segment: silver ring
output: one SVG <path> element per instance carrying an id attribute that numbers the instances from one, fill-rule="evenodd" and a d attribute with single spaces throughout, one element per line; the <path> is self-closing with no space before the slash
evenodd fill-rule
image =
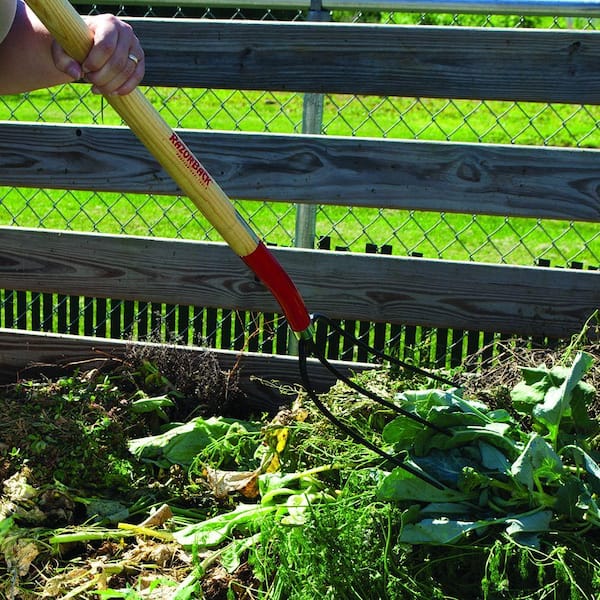
<path id="1" fill-rule="evenodd" d="M 134 62 L 136 66 L 138 65 L 139 61 L 139 60 L 134 54 L 130 53 L 127 58 Z"/>

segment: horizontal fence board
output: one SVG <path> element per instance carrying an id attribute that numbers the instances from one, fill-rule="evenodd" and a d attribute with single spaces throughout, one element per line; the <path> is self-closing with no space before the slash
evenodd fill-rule
<path id="1" fill-rule="evenodd" d="M 296 283 L 306 301 L 309 310 L 335 318 L 543 336 L 566 337 L 578 332 L 592 313 L 600 307 L 600 271 L 520 267 L 312 250 L 272 249 L 275 255 Z M 225 244 L 4 228 L 0 228 L 0 288 L 62 294 L 208 306 L 264 312 L 278 312 L 278 307 L 271 295 Z"/>
<path id="2" fill-rule="evenodd" d="M 600 36 L 594 31 L 508 29 L 325 23 L 136 18 L 130 20 L 139 36 L 147 58 L 145 81 L 147 85 L 378 95 L 600 104 Z"/>
<path id="3" fill-rule="evenodd" d="M 413 141 L 362 139 L 326 136 L 184 131 L 182 136 L 227 194 L 234 198 L 403 209 L 590 221 L 600 221 L 600 151 L 592 150 Z M 0 125 L 0 185 L 160 194 L 176 194 L 180 190 L 128 129 L 119 127 L 5 123 Z"/>
<path id="4" fill-rule="evenodd" d="M 158 346 L 148 342 L 133 342 L 48 333 L 33 332 L 0 328 L 0 383 L 16 382 L 20 377 L 35 376 L 47 372 L 78 369 L 83 370 L 100 367 L 108 360 L 120 360 L 134 347 Z M 287 399 L 281 394 L 280 387 L 268 383 L 277 382 L 282 386 L 297 386 L 301 383 L 297 357 L 247 352 L 239 352 L 192 347 L 173 346 L 179 352 L 203 353 L 208 351 L 216 357 L 222 370 L 227 371 L 238 369 L 240 389 L 248 395 L 249 402 L 253 407 L 274 408 Z M 336 382 L 336 378 L 315 359 L 308 359 L 308 370 L 312 386 L 318 392 L 325 392 Z M 346 376 L 374 367 L 363 363 L 332 361 L 333 366 Z M 161 344 L 163 350 L 169 345 Z M 287 397 L 288 402 L 295 398 Z"/>
<path id="5" fill-rule="evenodd" d="M 490 14 L 568 16 L 600 17 L 600 2 L 592 0 L 502 0 L 489 1 L 457 0 L 444 1 L 426 0 L 323 0 L 322 5 L 324 10 L 333 10 L 409 12 L 452 13 L 479 13 Z M 267 9 L 307 9 L 313 5 L 307 0 L 261 0 L 260 7 Z M 257 4 L 256 0 L 212 0 L 206 4 L 213 9 L 219 7 L 256 8 Z M 186 7 L 196 8 L 203 5 L 196 0 L 153 0 L 150 6 L 169 6 L 175 9 Z M 149 6 L 148 0 L 127 0 L 127 6 Z M 103 5 L 122 5 L 122 0 L 104 0 Z"/>

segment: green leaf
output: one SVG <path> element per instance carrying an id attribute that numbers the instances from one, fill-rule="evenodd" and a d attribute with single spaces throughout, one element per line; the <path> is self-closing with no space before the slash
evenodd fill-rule
<path id="1" fill-rule="evenodd" d="M 434 389 L 425 389 L 423 390 L 409 390 L 399 393 L 396 398 L 404 409 L 416 412 L 423 417 L 427 417 L 430 410 L 434 407 L 444 406 L 449 407 L 456 406 L 456 400 L 459 396 L 460 392 L 455 389 L 446 390 Z"/>
<path id="2" fill-rule="evenodd" d="M 385 426 L 382 432 L 382 438 L 385 444 L 394 445 L 397 451 L 410 448 L 413 444 L 415 438 L 423 429 L 423 425 L 411 419 L 404 417 L 397 417 Z"/>
<path id="3" fill-rule="evenodd" d="M 4 538 L 12 527 L 14 526 L 14 521 L 12 517 L 5 517 L 0 520 L 0 539 Z"/>
<path id="4" fill-rule="evenodd" d="M 233 434 L 242 435 L 251 431 L 257 431 L 260 427 L 251 422 L 237 420 L 220 417 L 213 417 L 206 419 L 198 417 L 182 425 L 174 427 L 159 435 L 136 439 L 129 441 L 129 450 L 139 459 L 153 462 L 166 469 L 173 464 L 189 466 L 197 455 L 211 444 L 216 443 Z"/>
<path id="5" fill-rule="evenodd" d="M 577 454 L 583 461 L 583 465 L 588 474 L 586 481 L 594 493 L 600 494 L 600 467 L 596 461 L 586 452 L 580 446 L 570 445 L 562 448 L 562 453 L 571 452 L 574 456 L 575 460 L 577 460 Z"/>
<path id="6" fill-rule="evenodd" d="M 247 550 L 259 543 L 261 534 L 257 533 L 252 536 L 233 540 L 220 554 L 220 563 L 228 573 L 232 573 L 240 566 L 242 557 Z"/>
<path id="7" fill-rule="evenodd" d="M 163 420 L 168 420 L 168 416 L 163 409 L 166 407 L 174 407 L 174 402 L 166 396 L 156 396 L 158 397 L 142 398 L 133 401 L 130 408 L 135 414 L 155 413 Z"/>
<path id="8" fill-rule="evenodd" d="M 438 433 L 429 434 L 428 438 L 422 437 L 415 438 L 414 449 L 416 455 L 426 455 L 434 448 L 445 450 L 471 445 L 476 440 L 484 440 L 491 444 L 499 447 L 509 453 L 516 455 L 517 451 L 514 443 L 507 435 L 511 425 L 507 423 L 496 423 L 492 422 L 484 425 L 470 425 L 455 427 L 451 430 L 452 435 L 450 436 Z"/>
<path id="9" fill-rule="evenodd" d="M 506 533 L 512 537 L 522 533 L 541 532 L 545 532 L 549 531 L 553 513 L 549 509 L 532 513 L 514 516 L 506 519 L 508 526 L 506 529 Z"/>
<path id="10" fill-rule="evenodd" d="M 501 473 L 509 473 L 511 464 L 504 452 L 503 452 L 495 446 L 484 441 L 480 440 L 478 444 L 481 456 L 481 464 L 487 469 Z"/>
<path id="11" fill-rule="evenodd" d="M 556 473 L 562 472 L 563 466 L 561 459 L 548 443 L 541 437 L 535 433 L 532 433 L 527 444 L 520 455 L 511 466 L 511 474 L 515 480 L 526 486 L 529 490 L 533 490 L 535 482 L 540 470 L 549 468 Z"/>
<path id="12" fill-rule="evenodd" d="M 478 530 L 484 530 L 490 523 L 486 521 L 469 521 L 453 520 L 446 517 L 437 517 L 439 518 L 426 519 L 414 524 L 408 524 L 404 526 L 399 537 L 400 542 L 412 544 L 451 544 L 457 542 L 470 532 Z"/>
<path id="13" fill-rule="evenodd" d="M 467 495 L 448 488 L 448 489 L 441 490 L 400 468 L 395 468 L 388 476 L 384 478 L 376 492 L 377 497 L 382 500 L 399 502 L 404 501 L 443 502 L 458 502 L 466 499 Z"/>
<path id="14" fill-rule="evenodd" d="M 573 390 L 571 398 L 571 416 L 573 423 L 573 430 L 582 435 L 591 436 L 599 431 L 600 426 L 598 420 L 590 418 L 589 409 L 590 403 L 595 399 L 596 393 L 595 388 L 586 382 L 580 381 Z"/>
<path id="15" fill-rule="evenodd" d="M 550 385 L 545 377 L 543 380 L 533 383 L 528 383 L 525 381 L 521 381 L 514 386 L 510 393 L 512 407 L 521 414 L 531 416 L 533 410 L 536 405 L 543 402 L 546 393 Z"/>
<path id="16" fill-rule="evenodd" d="M 556 500 L 553 508 L 557 512 L 564 515 L 573 521 L 578 522 L 583 521 L 585 515 L 592 504 L 592 498 L 589 490 L 582 481 L 574 477 L 570 477 L 557 491 L 555 496 Z"/>
<path id="17" fill-rule="evenodd" d="M 245 504 L 240 504 L 233 511 L 219 515 L 199 523 L 193 523 L 173 533 L 174 538 L 178 543 L 187 548 L 196 547 L 214 547 L 228 539 L 234 532 L 253 528 L 257 529 L 264 517 L 278 509 L 278 506 L 268 506 Z"/>
<path id="18" fill-rule="evenodd" d="M 472 508 L 468 503 L 452 502 L 433 502 L 423 507 L 420 512 L 423 515 L 430 514 L 434 514 L 438 516 L 461 515 L 467 515 L 472 512 Z"/>
<path id="19" fill-rule="evenodd" d="M 562 417 L 570 412 L 570 406 L 571 396 L 574 389 L 593 362 L 593 358 L 588 354 L 580 351 L 576 356 L 570 369 L 567 370 L 562 384 L 558 387 L 550 387 L 545 394 L 543 402 L 538 404 L 533 410 L 532 415 L 535 419 L 547 426 L 549 430 L 555 430 L 558 426 Z"/>
<path id="20" fill-rule="evenodd" d="M 533 548 L 539 548 L 540 544 L 540 538 L 538 534 L 550 531 L 550 525 L 553 515 L 552 511 L 547 510 L 538 512 L 516 516 L 506 519 L 508 526 L 505 532 L 519 544 Z"/>
<path id="21" fill-rule="evenodd" d="M 413 460 L 418 466 L 443 484 L 456 486 L 462 472 L 465 467 L 476 467 L 472 459 L 458 449 L 453 449 L 444 451 L 437 449 L 433 449 L 426 456 L 418 457 L 414 457 Z"/>

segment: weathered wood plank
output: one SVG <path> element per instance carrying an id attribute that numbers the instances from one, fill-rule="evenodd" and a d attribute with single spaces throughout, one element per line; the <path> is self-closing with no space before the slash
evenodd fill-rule
<path id="1" fill-rule="evenodd" d="M 513 0 L 478 1 L 466 0 L 428 0 L 426 5 L 423 0 L 323 0 L 323 10 L 342 10 L 408 12 L 422 12 L 426 8 L 428 12 L 459 14 L 465 12 L 471 13 L 521 15 L 567 16 L 600 17 L 600 3 L 593 0 L 525 0 L 521 1 Z M 309 2 L 300 0 L 261 0 L 260 7 L 266 9 L 293 9 L 304 10 L 309 7 Z M 211 0 L 211 7 L 257 8 L 256 0 Z M 198 7 L 198 0 L 153 0 L 152 6 L 168 6 L 176 10 L 182 7 Z M 127 6 L 148 6 L 148 0 L 127 0 Z M 122 0 L 104 0 L 103 5 L 121 5 Z"/>
<path id="2" fill-rule="evenodd" d="M 186 131 L 182 135 L 228 195 L 233 198 L 402 209 L 456 212 L 600 222 L 600 151 L 593 150 L 371 139 L 362 139 L 327 136 L 287 135 Z M 0 185 L 160 194 L 177 194 L 177 186 L 127 128 L 119 127 L 5 123 L 0 125 Z"/>
<path id="3" fill-rule="evenodd" d="M 86 370 L 104 365 L 106 361 L 122 359 L 133 346 L 144 347 L 157 345 L 145 342 L 130 342 L 89 337 L 37 332 L 0 328 L 0 383 L 12 383 L 23 377 L 35 377 L 42 373 L 50 373 L 77 369 Z M 248 405 L 255 409 L 276 409 L 280 404 L 292 402 L 296 397 L 282 395 L 281 391 L 284 386 L 294 386 L 300 389 L 301 381 L 297 357 L 208 349 L 200 347 L 176 346 L 178 352 L 202 353 L 208 351 L 215 355 L 222 370 L 229 371 L 235 368 L 238 372 L 240 389 L 247 395 Z M 337 381 L 316 359 L 309 359 L 308 365 L 312 385 L 317 392 L 324 392 Z M 332 361 L 333 365 L 347 376 L 374 367 L 363 363 Z M 163 349 L 169 347 L 162 344 Z"/>
<path id="4" fill-rule="evenodd" d="M 577 333 L 594 311 L 600 308 L 600 272 L 456 262 L 376 255 L 287 249 L 273 249 L 274 253 L 300 289 L 310 310 L 335 318 L 543 336 L 564 337 Z M 0 228 L 0 288 L 103 297 L 271 312 L 279 310 L 275 300 L 238 258 L 224 244 L 32 230 Z"/>
<path id="5" fill-rule="evenodd" d="M 335 23 L 265 22 L 142 18 L 131 20 L 145 49 L 147 64 L 145 84 L 170 86 L 382 95 L 556 102 L 600 104 L 600 36 L 594 31 L 466 28 Z"/>

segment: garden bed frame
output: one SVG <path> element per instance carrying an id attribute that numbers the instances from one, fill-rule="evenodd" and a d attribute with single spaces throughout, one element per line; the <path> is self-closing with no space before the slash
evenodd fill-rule
<path id="1" fill-rule="evenodd" d="M 146 85 L 258 90 L 600 104 L 600 32 L 563 30 L 519 30 L 325 23 L 230 21 L 144 18 L 130 19 L 147 53 Z M 330 204 L 600 222 L 600 151 L 594 150 L 323 136 L 182 131 L 183 138 L 230 197 L 309 204 Z M 303 249 L 273 249 L 298 286 L 310 309 L 334 318 L 564 339 L 579 332 L 600 304 L 600 272 L 590 269 L 562 269 L 484 264 Z M 224 244 L 2 227 L 0 231 L 0 288 L 5 290 L 184 305 L 277 313 L 278 307 L 269 293 Z M 178 188 L 129 130 L 123 127 L 4 122 L 0 124 L 0 185 L 177 195 Z M 60 365 L 123 352 L 126 341 L 93 337 L 32 331 L 28 323 L 6 323 L 0 334 L 0 361 L 4 380 L 34 363 Z M 244 377 L 274 378 L 297 384 L 299 376 L 292 355 L 217 351 L 226 369 L 241 362 Z M 331 379 L 321 371 L 315 377 L 320 388 L 331 384 Z M 348 369 L 363 368 L 362 364 L 345 363 Z"/>

